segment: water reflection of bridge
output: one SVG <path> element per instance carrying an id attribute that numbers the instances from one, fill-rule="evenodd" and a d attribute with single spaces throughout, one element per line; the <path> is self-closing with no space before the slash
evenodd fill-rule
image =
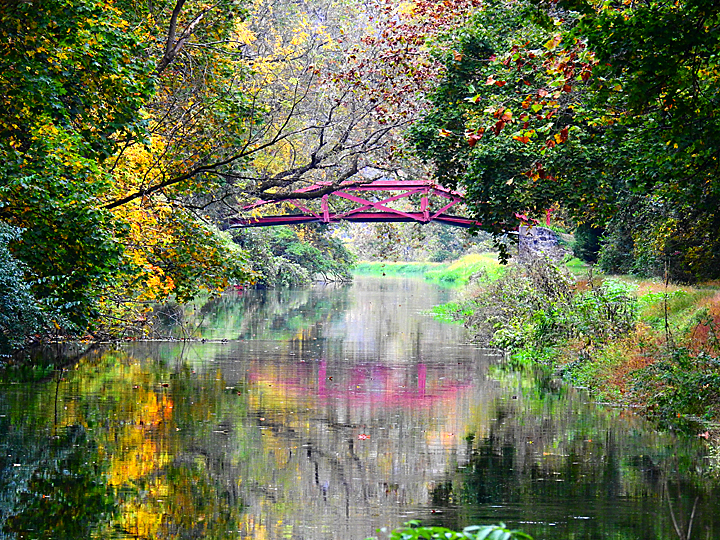
<path id="1" fill-rule="evenodd" d="M 463 195 L 425 180 L 399 181 L 382 179 L 362 184 L 351 183 L 332 191 L 330 183 L 320 183 L 298 190 L 292 198 L 275 201 L 260 201 L 242 208 L 242 212 L 254 214 L 249 217 L 237 218 L 230 221 L 230 227 L 258 227 L 310 223 L 333 223 L 341 221 L 364 222 L 399 222 L 436 223 L 467 228 L 479 225 L 476 221 L 446 212 L 464 203 Z M 288 213 L 259 216 L 261 210 L 279 204 L 289 207 Z M 309 203 L 312 199 L 320 200 L 319 208 Z M 361 192 L 376 192 L 372 197 L 361 196 Z M 398 207 L 397 201 L 402 201 L 402 207 Z"/>
<path id="2" fill-rule="evenodd" d="M 313 538 L 364 538 L 379 526 L 399 526 L 398 507 L 413 516 L 432 513 L 434 489 L 470 461 L 469 446 L 464 440 L 475 404 L 485 396 L 496 396 L 495 382 L 477 377 L 486 360 L 480 351 L 452 347 L 454 362 L 436 360 L 398 365 L 340 360 L 302 359 L 270 362 L 266 359 L 237 364 L 222 363 L 224 377 L 235 377 L 227 368 L 246 374 L 242 385 L 247 391 L 249 410 L 262 434 L 259 446 L 243 469 L 244 478 L 253 478 L 256 483 L 243 493 L 248 514 L 264 516 L 272 537 L 279 537 L 281 526 L 292 522 L 294 537 L 302 538 L 302 531 L 319 531 Z M 245 531 L 249 538 L 260 531 Z M 292 516 L 291 522 L 287 513 L 290 507 Z"/>

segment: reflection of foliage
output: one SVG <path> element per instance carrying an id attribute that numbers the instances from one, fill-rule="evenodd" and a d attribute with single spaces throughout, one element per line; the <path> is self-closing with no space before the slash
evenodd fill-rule
<path id="1" fill-rule="evenodd" d="M 696 495 L 702 501 L 697 508 L 698 520 L 708 519 L 709 537 L 714 537 L 708 515 L 714 510 L 716 487 L 696 467 L 694 459 L 702 460 L 703 448 L 694 441 L 659 435 L 638 418 L 614 411 L 604 411 L 589 403 L 584 395 L 560 386 L 542 388 L 551 379 L 547 373 L 539 373 L 536 379 L 498 368 L 495 374 L 507 386 L 516 388 L 513 399 L 499 400 L 486 412 L 490 421 L 479 423 L 467 439 L 471 456 L 468 466 L 462 469 L 450 487 L 444 486 L 447 499 L 452 498 L 451 505 L 467 504 L 473 514 L 481 508 L 481 515 L 528 523 L 522 527 L 535 536 L 543 538 L 674 538 L 674 527 L 665 502 L 658 508 L 658 493 L 668 497 L 672 494 L 663 486 L 667 483 L 685 495 L 672 505 L 689 511 Z M 568 520 L 568 510 L 583 519 Z M 586 501 L 583 506 L 575 506 L 573 501 Z M 618 414 L 625 419 L 617 423 Z"/>
<path id="2" fill-rule="evenodd" d="M 105 384 L 111 383 L 118 396 L 132 396 L 131 403 L 122 399 L 106 401 L 102 415 L 124 419 L 111 425 L 104 448 L 110 464 L 109 477 L 118 495 L 118 526 L 137 535 L 162 538 L 219 538 L 240 521 L 243 507 L 238 495 L 234 468 L 225 465 L 233 459 L 242 459 L 241 455 L 230 456 L 217 438 L 218 424 L 233 431 L 233 436 L 243 437 L 245 432 L 233 427 L 243 416 L 244 397 L 236 392 L 231 394 L 224 392 L 225 382 L 214 375 L 195 377 L 185 369 L 172 374 L 161 371 L 153 374 L 131 364 L 115 373 Z"/>
<path id="3" fill-rule="evenodd" d="M 11 428 L 3 425 L 2 447 L 8 454 L 22 452 L 29 456 L 38 455 L 25 483 L 18 474 L 12 483 L 25 487 L 1 501 L 6 515 L 5 531 L 21 533 L 27 538 L 47 539 L 112 538 L 119 532 L 145 538 L 222 538 L 241 521 L 244 507 L 238 493 L 237 465 L 245 459 L 242 442 L 248 433 L 241 427 L 247 398 L 242 391 L 227 392 L 225 382 L 214 374 L 198 377 L 183 367 L 172 373 L 160 365 L 142 363 L 120 352 L 86 355 L 72 371 L 64 372 L 64 379 L 36 384 L 30 399 L 17 403 L 13 398 Z M 47 447 L 46 433 L 56 424 L 71 426 Z M 228 431 L 237 442 L 225 444 Z M 16 430 L 23 434 L 18 442 L 13 435 Z M 23 470 L 30 460 L 23 458 Z M 55 401 L 46 396 L 57 396 Z"/>
<path id="4" fill-rule="evenodd" d="M 174 310 L 167 309 L 163 311 L 163 317 L 157 321 L 156 331 L 160 334 L 211 339 L 246 339 L 252 337 L 260 338 L 271 333 L 275 339 L 290 339 L 299 334 L 313 330 L 319 321 L 327 321 L 341 316 L 349 300 L 344 285 L 331 285 L 336 294 L 332 295 L 318 294 L 316 290 L 261 289 L 238 292 L 229 292 L 220 297 L 210 300 L 198 309 L 182 308 L 178 305 Z"/>
<path id="5" fill-rule="evenodd" d="M 6 533 L 15 533 L 24 538 L 35 539 L 72 540 L 89 537 L 91 532 L 101 523 L 108 522 L 117 509 L 111 491 L 103 480 L 104 466 L 98 456 L 97 444 L 88 438 L 83 426 L 69 426 L 63 435 L 52 442 L 51 457 L 39 463 L 26 488 L 19 496 L 17 503 L 17 512 L 7 519 L 4 529 Z"/>
<path id="6" fill-rule="evenodd" d="M 118 505 L 123 514 L 117 526 L 135 536 L 163 539 L 190 539 L 205 538 L 210 539 L 227 538 L 228 530 L 237 530 L 244 508 L 238 497 L 237 480 L 215 478 L 217 471 L 209 471 L 204 459 L 193 461 L 178 460 L 166 468 L 160 477 L 151 476 L 135 484 L 134 489 L 127 486 L 120 490 L 118 496 Z M 147 492 L 151 497 L 142 495 Z"/>

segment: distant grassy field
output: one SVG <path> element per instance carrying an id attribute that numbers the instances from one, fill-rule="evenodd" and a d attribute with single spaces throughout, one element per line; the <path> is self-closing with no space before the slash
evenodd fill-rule
<path id="1" fill-rule="evenodd" d="M 359 275 L 369 275 L 380 276 L 384 275 L 397 276 L 422 277 L 426 280 L 449 286 L 461 286 L 467 284 L 471 276 L 483 270 L 491 278 L 495 278 L 502 274 L 503 270 L 497 259 L 497 253 L 483 253 L 481 254 L 469 254 L 453 262 L 447 263 L 407 262 L 362 262 L 357 265 L 353 272 Z"/>

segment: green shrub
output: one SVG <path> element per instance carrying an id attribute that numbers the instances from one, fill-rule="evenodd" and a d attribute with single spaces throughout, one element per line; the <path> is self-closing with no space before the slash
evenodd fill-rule
<path id="1" fill-rule="evenodd" d="M 615 279 L 605 279 L 601 286 L 588 291 L 575 294 L 567 312 L 567 320 L 566 325 L 571 329 L 570 336 L 589 339 L 595 342 L 603 342 L 610 339 L 626 335 L 636 323 L 638 314 L 638 303 L 633 293 L 634 287 L 622 281 Z"/>
<path id="2" fill-rule="evenodd" d="M 25 278 L 26 268 L 21 262 L 14 258 L 9 249 L 8 244 L 19 237 L 19 230 L 0 221 L 0 352 L 5 354 L 22 346 L 29 336 L 42 331 L 45 327 L 45 317 L 42 307 L 32 293 L 30 286 Z"/>
<path id="3" fill-rule="evenodd" d="M 577 227 L 574 234 L 574 239 L 573 249 L 574 255 L 583 261 L 593 263 L 597 262 L 601 243 L 601 238 L 604 230 L 587 224 L 582 224 Z"/>
<path id="4" fill-rule="evenodd" d="M 720 358 L 705 352 L 695 353 L 686 348 L 677 348 L 668 351 L 663 357 L 637 373 L 634 391 L 642 397 L 646 414 L 659 423 L 661 427 L 673 427 L 686 428 L 698 423 L 717 418 L 720 414 Z"/>
<path id="5" fill-rule="evenodd" d="M 440 249 L 429 255 L 431 256 L 427 259 L 431 262 L 444 262 L 453 257 L 453 253 L 451 251 L 444 249 Z"/>
<path id="6" fill-rule="evenodd" d="M 557 345 L 564 340 L 574 338 L 586 342 L 586 346 L 595 345 L 625 334 L 633 327 L 637 318 L 637 303 L 632 294 L 632 287 L 619 280 L 608 279 L 599 287 L 583 292 L 576 292 L 574 280 L 567 272 L 546 259 L 535 261 L 528 265 L 511 267 L 503 277 L 486 285 L 469 303 L 473 313 L 467 320 L 467 325 L 475 330 L 477 338 L 499 348 L 516 352 L 523 349 L 540 352 Z"/>
<path id="7" fill-rule="evenodd" d="M 466 325 L 475 330 L 478 339 L 503 349 L 514 350 L 527 346 L 542 347 L 545 341 L 552 339 L 555 332 L 559 315 L 571 296 L 573 280 L 568 274 L 547 260 L 538 260 L 529 265 L 516 265 L 508 268 L 503 277 L 489 283 L 469 302 L 473 312 Z"/>

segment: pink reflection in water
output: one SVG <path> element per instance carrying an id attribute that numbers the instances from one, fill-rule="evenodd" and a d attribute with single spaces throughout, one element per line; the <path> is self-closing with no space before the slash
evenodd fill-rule
<path id="1" fill-rule="evenodd" d="M 269 389 L 287 399 L 303 400 L 318 398 L 321 405 L 336 400 L 342 400 L 354 405 L 377 405 L 385 407 L 424 408 L 438 401 L 444 401 L 455 396 L 458 392 L 471 386 L 473 380 L 468 376 L 463 378 L 441 364 L 429 367 L 424 363 L 390 367 L 378 364 L 360 364 L 346 369 L 336 367 L 329 372 L 327 360 L 319 360 L 316 373 L 313 365 L 304 363 L 282 373 L 267 364 L 256 363 L 250 371 L 250 381 L 261 385 L 266 384 Z"/>

